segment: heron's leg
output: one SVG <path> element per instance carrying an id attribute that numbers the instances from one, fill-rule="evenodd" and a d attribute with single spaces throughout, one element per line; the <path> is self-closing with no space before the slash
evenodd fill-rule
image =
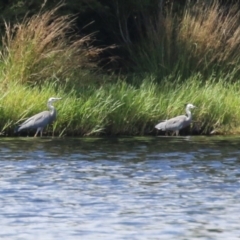
<path id="1" fill-rule="evenodd" d="M 41 128 L 40 133 L 41 138 L 43 133 L 43 128 Z"/>
<path id="2" fill-rule="evenodd" d="M 179 136 L 179 130 L 176 131 L 176 136 Z"/>
<path id="3" fill-rule="evenodd" d="M 37 128 L 37 130 L 34 136 L 35 137 L 37 137 L 38 133 L 41 129 L 42 128 Z"/>

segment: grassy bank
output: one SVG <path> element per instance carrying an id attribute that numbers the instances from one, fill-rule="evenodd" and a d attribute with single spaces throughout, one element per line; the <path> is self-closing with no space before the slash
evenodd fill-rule
<path id="1" fill-rule="evenodd" d="M 54 84 L 45 84 L 41 89 L 37 87 L 33 88 L 16 84 L 10 85 L 5 91 L 1 90 L 1 99 L 0 127 L 2 132 L 6 135 L 12 135 L 15 125 L 20 121 L 36 113 L 46 109 L 46 102 L 49 97 L 53 96 L 62 97 L 63 99 L 55 104 L 58 111 L 58 119 L 54 124 L 46 129 L 47 134 L 50 135 L 54 132 L 55 136 L 61 136 L 65 135 L 72 136 L 120 135 L 136 135 L 151 134 L 155 135 L 154 125 L 160 120 L 166 119 L 184 113 L 184 107 L 185 103 L 191 102 L 199 107 L 193 111 L 193 132 L 199 134 L 206 134 L 214 129 L 223 134 L 235 134 L 240 133 L 240 110 L 239 106 L 240 84 L 228 85 L 222 82 L 214 83 L 211 79 L 202 85 L 198 76 L 189 78 L 185 83 L 177 83 L 171 84 L 167 81 L 161 85 L 152 83 L 149 79 L 145 79 L 139 87 L 135 87 L 126 83 L 122 80 L 114 84 L 107 84 L 102 87 L 91 86 L 89 87 L 71 91 L 67 91 L 63 88 L 56 90 Z"/>
<path id="2" fill-rule="evenodd" d="M 184 107 L 186 103 L 192 103 L 199 107 L 193 111 L 193 122 L 191 132 L 195 134 L 208 134 L 213 130 L 222 134 L 240 134 L 240 112 L 239 103 L 240 99 L 239 68 L 239 54 L 235 47 L 239 45 L 240 34 L 239 27 L 233 21 L 234 12 L 229 11 L 227 15 L 217 14 L 219 6 L 215 3 L 207 9 L 206 18 L 202 19 L 202 15 L 192 15 L 194 11 L 204 11 L 199 8 L 194 8 L 190 11 L 184 12 L 182 20 L 176 25 L 176 16 L 165 16 L 163 28 L 169 39 L 160 38 L 162 28 L 157 28 L 149 25 L 148 35 L 130 54 L 135 63 L 137 74 L 128 74 L 121 76 L 102 74 L 102 70 L 98 68 L 96 59 L 103 50 L 92 47 L 93 36 L 84 36 L 74 35 L 71 31 L 74 20 L 69 16 L 57 16 L 58 7 L 49 12 L 41 13 L 14 26 L 6 24 L 6 33 L 3 37 L 0 59 L 0 128 L 2 135 L 13 135 L 15 126 L 32 115 L 46 109 L 46 103 L 49 97 L 62 97 L 62 100 L 55 104 L 58 111 L 57 121 L 46 129 L 46 134 L 58 136 L 135 135 L 157 134 L 153 126 L 160 121 L 184 113 Z M 207 22 L 211 23 L 211 15 L 214 23 L 224 24 L 226 28 L 232 24 L 231 31 L 224 35 L 224 42 L 230 44 L 223 49 L 222 40 L 214 45 L 214 40 L 202 37 L 209 35 L 213 27 L 207 30 Z M 220 39 L 217 34 L 222 35 L 222 28 L 213 33 L 215 39 Z M 199 27 L 199 21 L 204 25 Z M 189 31 L 195 26 L 194 31 Z"/>

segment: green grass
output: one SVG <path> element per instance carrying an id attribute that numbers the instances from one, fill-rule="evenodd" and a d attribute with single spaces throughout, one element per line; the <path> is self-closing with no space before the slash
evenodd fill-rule
<path id="1" fill-rule="evenodd" d="M 14 130 L 15 126 L 28 117 L 46 109 L 46 103 L 48 98 L 52 96 L 62 97 L 62 100 L 56 103 L 55 106 L 58 112 L 58 117 L 56 122 L 45 130 L 46 135 L 65 136 L 88 136 L 111 135 L 133 135 L 156 134 L 154 127 L 159 121 L 173 117 L 180 114 L 184 114 L 185 103 L 192 103 L 199 107 L 193 110 L 193 122 L 198 122 L 201 128 L 200 134 L 207 134 L 213 129 L 218 131 L 223 134 L 235 134 L 240 133 L 240 110 L 239 106 L 240 84 L 227 84 L 220 80 L 216 83 L 211 79 L 201 84 L 201 78 L 197 75 L 190 78 L 183 83 L 176 82 L 171 84 L 167 81 L 161 85 L 154 83 L 147 78 L 143 82 L 139 87 L 133 86 L 120 79 L 116 84 L 106 84 L 102 87 L 93 86 L 86 88 L 75 90 L 65 92 L 64 88 L 56 90 L 54 84 L 45 84 L 41 88 L 37 87 L 34 88 L 14 83 L 1 90 L 0 107 L 0 128 L 2 133 L 6 135 L 12 135 Z"/>

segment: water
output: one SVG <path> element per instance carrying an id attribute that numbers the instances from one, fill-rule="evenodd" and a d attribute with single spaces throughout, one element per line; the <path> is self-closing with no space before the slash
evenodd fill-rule
<path id="1" fill-rule="evenodd" d="M 151 138 L 88 139 L 14 138 L 1 138 L 0 149 L 0 224 L 1 228 L 0 239 L 23 240 L 49 240 L 102 239 L 106 240 L 125 239 L 176 239 L 180 240 L 195 239 L 240 239 L 240 157 L 240 138 L 221 137 L 155 137 Z"/>

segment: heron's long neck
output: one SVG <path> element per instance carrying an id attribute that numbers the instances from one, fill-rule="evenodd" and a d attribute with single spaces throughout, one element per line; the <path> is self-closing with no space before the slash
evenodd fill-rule
<path id="1" fill-rule="evenodd" d="M 56 113 L 56 109 L 54 107 L 51 103 L 48 103 L 47 105 L 50 110 L 50 114 L 53 115 Z"/>
<path id="2" fill-rule="evenodd" d="M 187 120 L 191 120 L 192 119 L 192 115 L 190 110 L 187 108 L 186 107 Z"/>

